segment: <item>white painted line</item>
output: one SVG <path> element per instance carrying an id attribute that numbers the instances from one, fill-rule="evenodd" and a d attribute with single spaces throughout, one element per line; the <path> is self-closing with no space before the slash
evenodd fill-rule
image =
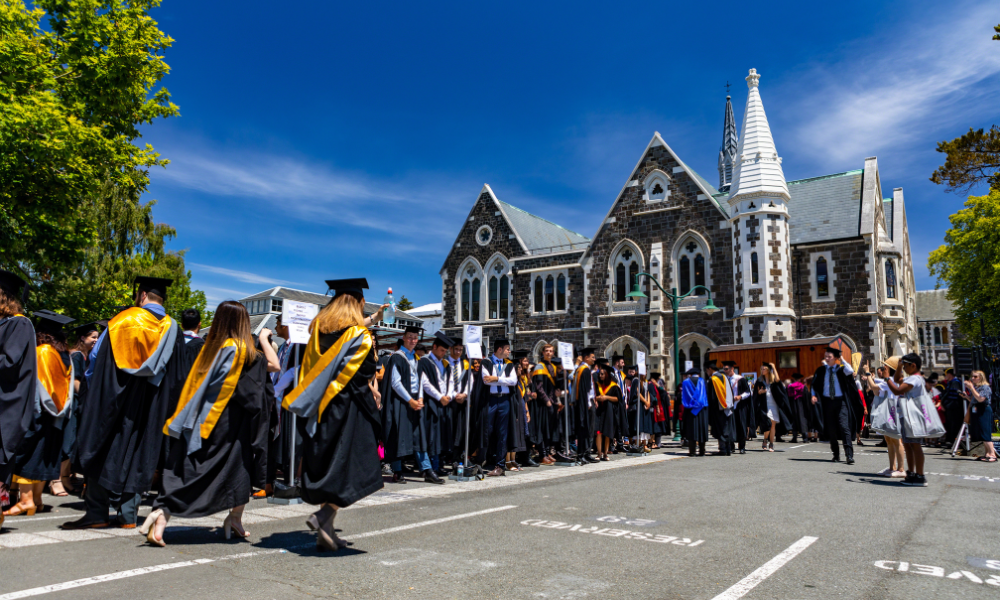
<path id="1" fill-rule="evenodd" d="M 809 444 L 801 444 L 803 445 L 799 445 L 789 448 L 790 449 L 794 449 L 806 446 Z"/>
<path id="2" fill-rule="evenodd" d="M 759 584 L 819 539 L 817 537 L 805 536 L 783 551 L 759 568 L 712 600 L 736 600 L 742 597 Z"/>
<path id="3" fill-rule="evenodd" d="M 517 505 L 507 505 L 488 509 L 431 520 L 406 525 L 349 536 L 347 539 L 353 540 L 391 533 L 448 522 L 503 511 L 513 509 Z M 1 596 L 0 600 L 4 600 Z"/>
<path id="4" fill-rule="evenodd" d="M 14 600 L 100 583 L 128 578 L 157 572 L 239 558 L 283 552 L 285 550 L 267 550 L 263 551 L 250 552 L 210 559 L 200 559 L 157 565 L 102 575 L 10 593 L 0 595 L 0 600 Z"/>

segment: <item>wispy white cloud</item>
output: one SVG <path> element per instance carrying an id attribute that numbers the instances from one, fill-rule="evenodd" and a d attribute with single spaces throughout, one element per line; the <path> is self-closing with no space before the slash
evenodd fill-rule
<path id="1" fill-rule="evenodd" d="M 219 275 L 245 283 L 272 285 L 301 285 L 293 282 L 277 279 L 254 273 L 238 270 L 197 263 L 186 263 L 195 270 Z"/>
<path id="2" fill-rule="evenodd" d="M 844 49 L 844 59 L 811 67 L 786 86 L 781 95 L 800 99 L 788 108 L 788 121 L 793 125 L 795 149 L 820 163 L 838 165 L 884 151 L 891 151 L 896 158 L 919 151 L 925 153 L 927 133 L 946 130 L 957 135 L 956 125 L 968 126 L 979 122 L 974 115 L 982 117 L 984 106 L 994 110 L 996 94 L 1000 88 L 1000 43 L 991 40 L 992 26 L 997 20 L 995 4 L 950 3 L 913 8 L 918 20 L 898 24 L 887 30 L 885 39 L 863 41 Z"/>

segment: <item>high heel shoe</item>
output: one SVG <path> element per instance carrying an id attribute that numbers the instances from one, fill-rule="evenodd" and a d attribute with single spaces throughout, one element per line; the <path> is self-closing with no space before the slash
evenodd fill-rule
<path id="1" fill-rule="evenodd" d="M 166 544 L 162 538 L 162 533 L 160 539 L 156 539 L 155 534 L 156 525 L 160 517 L 167 518 L 166 515 L 162 509 L 155 509 L 147 516 L 139 530 L 140 534 L 144 535 L 148 543 L 165 548 Z"/>
<path id="2" fill-rule="evenodd" d="M 319 531 L 327 521 L 335 515 L 335 510 L 328 505 L 324 505 L 321 509 L 312 514 L 307 518 L 306 523 L 310 530 L 315 531 Z"/>
<path id="3" fill-rule="evenodd" d="M 232 517 L 232 513 L 230 513 L 224 520 L 222 525 L 225 539 L 229 540 L 233 532 L 239 537 L 241 537 L 245 539 L 249 537 L 249 533 L 241 528 L 243 527 L 234 523 Z"/>
<path id="4" fill-rule="evenodd" d="M 39 508 L 33 504 L 30 508 L 26 508 L 18 503 L 13 506 L 9 509 L 3 512 L 3 516 L 19 516 L 23 515 L 28 516 L 34 516 Z"/>

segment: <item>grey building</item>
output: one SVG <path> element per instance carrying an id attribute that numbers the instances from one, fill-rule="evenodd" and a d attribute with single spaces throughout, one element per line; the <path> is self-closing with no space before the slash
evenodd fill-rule
<path id="1" fill-rule="evenodd" d="M 700 311 L 707 299 L 703 292 L 684 299 L 679 310 L 679 358 L 699 365 L 706 351 L 720 345 L 779 341 L 841 335 L 873 365 L 888 355 L 916 351 L 918 345 L 911 256 L 902 188 L 883 193 L 876 157 L 866 158 L 857 170 L 786 182 L 757 88 L 759 76 L 751 70 L 742 136 L 738 139 L 729 98 L 725 107 L 722 145 L 718 161 L 720 191 L 686 164 L 660 135 L 655 133 L 590 239 L 501 201 L 489 184 L 482 187 L 441 268 L 443 329 L 455 337 L 468 323 L 483 325 L 485 338 L 512 337 L 516 347 L 538 352 L 544 344 L 559 341 L 598 348 L 606 356 L 619 352 L 631 363 L 637 351 L 645 352 L 653 369 L 671 375 L 674 354 L 671 304 L 643 278 L 644 300 L 626 298 L 636 273 L 652 273 L 664 287 L 686 293 L 699 284 L 708 287 L 721 312 L 711 315 Z"/>
<path id="2" fill-rule="evenodd" d="M 948 289 L 916 291 L 916 304 L 918 332 L 921 351 L 920 353 L 926 374 L 933 371 L 941 372 L 946 368 L 954 366 L 953 353 L 953 344 L 960 344 L 959 331 L 956 322 L 953 303 L 946 296 Z"/>

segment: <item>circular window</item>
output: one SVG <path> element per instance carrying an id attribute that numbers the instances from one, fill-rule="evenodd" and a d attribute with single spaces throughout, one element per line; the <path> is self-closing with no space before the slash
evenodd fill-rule
<path id="1" fill-rule="evenodd" d="M 484 225 L 477 230 L 476 236 L 476 240 L 479 245 L 484 246 L 490 242 L 492 238 L 492 229 L 488 226 Z"/>

